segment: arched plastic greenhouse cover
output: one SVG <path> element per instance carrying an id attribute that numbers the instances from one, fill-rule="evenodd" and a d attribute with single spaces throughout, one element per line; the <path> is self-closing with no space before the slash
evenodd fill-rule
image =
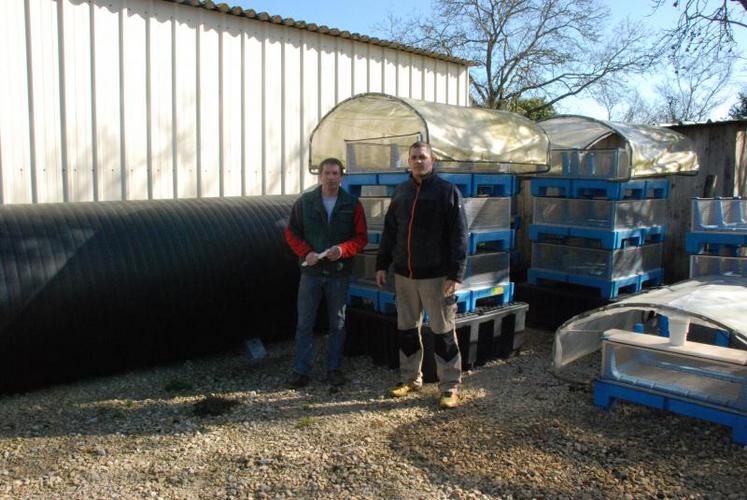
<path id="1" fill-rule="evenodd" d="M 633 295 L 606 306 L 579 314 L 564 323 L 556 331 L 553 348 L 553 369 L 558 371 L 579 359 L 600 349 L 603 332 L 613 329 L 633 330 L 636 323 L 645 323 L 657 314 L 669 317 L 674 315 L 687 317 L 692 323 L 716 330 L 728 332 L 735 345 L 747 348 L 747 277 L 735 275 L 706 275 L 667 286 Z"/>
<path id="2" fill-rule="evenodd" d="M 677 174 L 684 175 L 696 175 L 699 166 L 697 157 L 690 139 L 682 134 L 666 128 L 597 120 L 589 117 L 572 115 L 560 115 L 537 123 L 550 137 L 553 158 L 557 157 L 555 153 L 560 150 L 587 150 L 598 147 L 600 142 L 614 135 L 620 136 L 625 145 L 623 155 L 619 156 L 620 160 L 618 175 L 609 175 L 610 178 L 634 178 Z M 557 174 L 562 167 L 559 161 L 552 161 L 550 174 Z"/>
<path id="3" fill-rule="evenodd" d="M 310 172 L 317 172 L 319 163 L 325 158 L 335 157 L 344 161 L 348 172 L 386 172 L 407 168 L 408 146 L 419 139 L 430 143 L 441 170 L 499 172 L 519 174 L 546 172 L 549 159 L 549 138 L 534 122 L 514 113 L 477 108 L 434 103 L 376 93 L 368 93 L 355 96 L 340 103 L 323 118 L 312 133 L 310 143 Z"/>

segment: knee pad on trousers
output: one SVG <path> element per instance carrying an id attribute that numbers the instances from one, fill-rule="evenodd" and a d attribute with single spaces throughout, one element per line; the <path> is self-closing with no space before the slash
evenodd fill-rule
<path id="1" fill-rule="evenodd" d="M 434 334 L 434 350 L 437 355 L 447 362 L 451 361 L 459 352 L 458 346 L 455 340 L 455 336 L 453 332 L 448 332 L 443 334 Z"/>
<path id="2" fill-rule="evenodd" d="M 418 328 L 415 329 L 399 330 L 399 349 L 408 357 L 417 352 L 421 348 Z"/>

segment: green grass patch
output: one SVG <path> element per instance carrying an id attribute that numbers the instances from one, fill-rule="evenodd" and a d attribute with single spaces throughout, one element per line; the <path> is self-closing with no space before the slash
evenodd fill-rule
<path id="1" fill-rule="evenodd" d="M 301 429 L 307 428 L 312 426 L 316 424 L 316 421 L 311 417 L 301 417 L 296 421 L 295 426 L 296 428 Z"/>
<path id="2" fill-rule="evenodd" d="M 164 390 L 169 393 L 178 393 L 188 391 L 194 388 L 191 383 L 178 379 L 173 379 L 164 385 Z"/>

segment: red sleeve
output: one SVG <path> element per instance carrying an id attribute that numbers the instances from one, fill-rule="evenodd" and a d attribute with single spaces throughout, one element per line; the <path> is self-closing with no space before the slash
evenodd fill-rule
<path id="1" fill-rule="evenodd" d="M 354 212 L 354 222 L 355 236 L 351 239 L 340 244 L 341 254 L 341 258 L 348 258 L 353 256 L 360 252 L 368 244 L 367 227 L 365 215 L 361 202 L 357 201 Z"/>
<path id="2" fill-rule="evenodd" d="M 287 242 L 293 252 L 298 256 L 302 258 L 304 257 L 312 250 L 310 246 L 302 237 L 303 233 L 302 224 L 302 208 L 300 198 L 293 205 L 288 223 L 284 230 L 284 234 Z"/>
<path id="3" fill-rule="evenodd" d="M 311 250 L 311 248 L 306 241 L 296 236 L 292 231 L 289 226 L 286 226 L 284 232 L 286 240 L 290 247 L 293 252 L 298 256 L 302 258 L 306 256 Z"/>

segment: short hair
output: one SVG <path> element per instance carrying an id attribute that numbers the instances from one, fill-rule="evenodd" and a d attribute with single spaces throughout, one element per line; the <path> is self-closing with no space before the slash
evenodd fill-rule
<path id="1" fill-rule="evenodd" d="M 320 162 L 319 167 L 319 175 L 323 172 L 325 165 L 334 165 L 338 166 L 340 171 L 340 175 L 344 175 L 345 170 L 344 166 L 340 160 L 334 157 L 329 157 L 331 158 L 327 158 Z"/>
<path id="2" fill-rule="evenodd" d="M 431 145 L 429 143 L 422 141 L 417 141 L 410 145 L 410 146 L 408 150 L 408 157 L 412 149 L 421 148 L 427 148 L 430 154 L 431 158 L 435 159 Z"/>

